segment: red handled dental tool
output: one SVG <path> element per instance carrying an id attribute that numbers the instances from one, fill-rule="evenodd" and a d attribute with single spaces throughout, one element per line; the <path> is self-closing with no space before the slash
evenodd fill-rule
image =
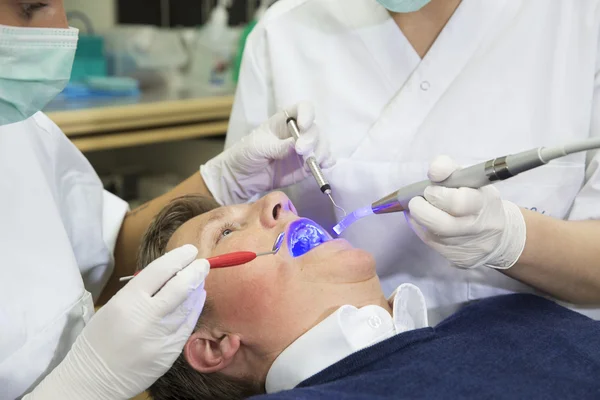
<path id="1" fill-rule="evenodd" d="M 207 258 L 211 269 L 231 267 L 245 264 L 253 260 L 258 257 L 268 255 L 274 255 L 279 251 L 282 245 L 285 233 L 281 232 L 274 243 L 271 251 L 267 252 L 258 253 L 246 251 L 242 251 L 234 252 Z M 138 271 L 133 275 L 119 278 L 119 282 L 123 282 L 128 281 L 134 278 L 140 271 Z"/>

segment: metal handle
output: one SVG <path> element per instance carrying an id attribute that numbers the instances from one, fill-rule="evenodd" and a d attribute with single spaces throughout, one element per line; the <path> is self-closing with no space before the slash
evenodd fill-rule
<path id="1" fill-rule="evenodd" d="M 308 166 L 321 191 L 326 194 L 331 193 L 331 189 L 330 185 L 326 179 L 316 160 L 314 156 L 310 156 L 304 159 L 304 161 Z M 294 117 L 288 117 L 286 121 L 292 135 L 296 141 L 300 138 L 300 134 L 297 122 Z"/>
<path id="2" fill-rule="evenodd" d="M 290 129 L 290 131 L 292 135 L 296 141 L 300 138 L 300 134 L 296 119 L 292 117 L 288 117 L 286 121 L 286 123 Z"/>
<path id="3" fill-rule="evenodd" d="M 309 156 L 305 161 L 309 168 L 319 187 L 324 194 L 331 190 L 330 186 L 318 164 L 314 156 Z"/>
<path id="4" fill-rule="evenodd" d="M 409 185 L 399 190 L 396 197 L 401 206 L 406 209 L 410 200 L 414 197 L 418 196 L 422 196 L 426 187 L 436 185 L 452 188 L 468 187 L 476 189 L 491 183 L 490 179 L 486 173 L 486 166 L 487 162 L 483 162 L 457 171 L 450 175 L 446 180 L 439 182 L 433 182 L 426 180 Z"/>
<path id="5" fill-rule="evenodd" d="M 379 214 L 403 211 L 407 209 L 409 201 L 413 198 L 419 196 L 423 196 L 426 187 L 434 185 L 438 185 L 453 188 L 467 187 L 474 188 L 479 188 L 491 182 L 486 170 L 486 166 L 490 161 L 471 166 L 457 171 L 445 180 L 441 182 L 432 182 L 429 180 L 425 180 L 411 184 L 402 188 L 395 192 L 391 193 L 383 198 L 372 204 L 373 213 Z"/>

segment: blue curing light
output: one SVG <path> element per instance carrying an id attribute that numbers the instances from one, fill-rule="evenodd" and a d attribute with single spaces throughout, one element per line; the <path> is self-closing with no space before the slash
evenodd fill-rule
<path id="1" fill-rule="evenodd" d="M 373 214 L 373 211 L 370 205 L 358 209 L 348 215 L 333 228 L 334 232 L 339 235 L 352 224 L 360 219 Z"/>
<path id="2" fill-rule="evenodd" d="M 298 257 L 303 255 L 322 244 L 332 239 L 320 225 L 309 219 L 303 218 L 290 224 L 287 234 L 287 243 L 290 254 L 294 257 Z"/>

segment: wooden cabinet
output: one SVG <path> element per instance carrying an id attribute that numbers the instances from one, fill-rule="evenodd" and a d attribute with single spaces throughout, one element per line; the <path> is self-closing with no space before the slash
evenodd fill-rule
<path id="1" fill-rule="evenodd" d="M 212 136 L 225 136 L 234 96 L 198 97 L 164 96 L 148 94 L 138 99 L 126 99 L 97 102 L 66 104 L 54 103 L 46 113 L 63 131 L 82 152 L 120 148 Z"/>

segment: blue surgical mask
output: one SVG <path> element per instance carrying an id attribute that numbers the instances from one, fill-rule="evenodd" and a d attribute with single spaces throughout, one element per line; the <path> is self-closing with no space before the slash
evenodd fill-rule
<path id="1" fill-rule="evenodd" d="M 380 4 L 390 11 L 393 12 L 404 13 L 408 13 L 418 11 L 430 2 L 430 0 L 377 0 Z"/>
<path id="2" fill-rule="evenodd" d="M 71 70 L 77 45 L 78 35 L 78 29 L 25 28 L 0 25 L 0 125 L 15 123 L 26 119 L 42 109 L 64 89 L 70 78 Z"/>

